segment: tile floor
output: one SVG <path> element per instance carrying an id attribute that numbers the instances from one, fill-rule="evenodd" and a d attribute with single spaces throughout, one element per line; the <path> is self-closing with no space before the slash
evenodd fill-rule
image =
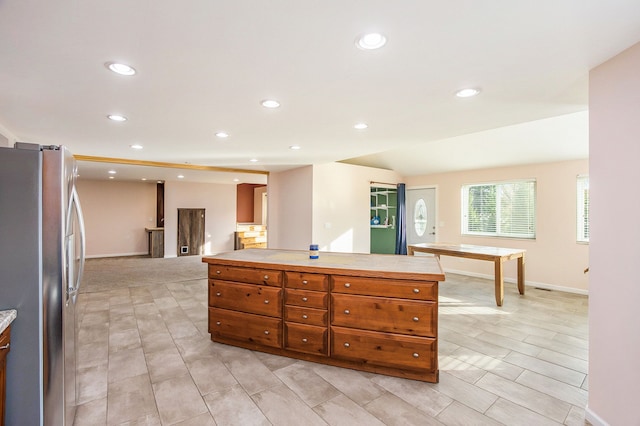
<path id="1" fill-rule="evenodd" d="M 587 374 L 588 359 L 587 296 L 529 288 L 524 297 L 518 295 L 514 284 L 506 284 L 504 307 L 495 307 L 492 281 L 451 274 L 440 287 L 439 328 L 440 383 L 432 384 L 309 363 L 213 343 L 207 332 L 207 295 L 206 268 L 198 256 L 173 259 L 132 258 L 92 259 L 87 262 L 83 287 L 79 300 L 78 384 L 79 404 L 75 426 L 94 425 L 368 425 L 585 425 L 584 414 L 588 391 Z"/>

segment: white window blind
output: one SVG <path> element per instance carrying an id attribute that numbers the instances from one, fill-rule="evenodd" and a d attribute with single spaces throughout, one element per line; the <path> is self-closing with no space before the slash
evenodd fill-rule
<path id="1" fill-rule="evenodd" d="M 536 185 L 535 180 L 525 180 L 510 182 L 466 185 L 462 187 L 462 234 L 524 238 L 535 238 L 536 226 Z"/>
<path id="2" fill-rule="evenodd" d="M 589 208 L 590 204 L 589 189 L 589 176 L 577 176 L 577 242 L 589 242 L 590 233 L 589 222 Z"/>

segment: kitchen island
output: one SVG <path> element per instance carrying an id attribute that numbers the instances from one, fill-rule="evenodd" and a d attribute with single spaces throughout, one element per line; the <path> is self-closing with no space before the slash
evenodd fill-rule
<path id="1" fill-rule="evenodd" d="M 310 259 L 307 251 L 260 249 L 246 249 L 202 258 L 208 265 L 209 332 L 213 341 L 288 357 L 364 371 L 431 382 L 438 382 L 438 282 L 445 278 L 438 260 L 409 256 L 321 252 L 318 259 Z"/>

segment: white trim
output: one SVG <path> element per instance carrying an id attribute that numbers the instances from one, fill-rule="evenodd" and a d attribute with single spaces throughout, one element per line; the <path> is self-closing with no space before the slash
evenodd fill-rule
<path id="1" fill-rule="evenodd" d="M 150 254 L 146 251 L 144 252 L 120 253 L 111 254 L 107 254 L 87 255 L 86 257 L 87 259 L 92 258 L 102 258 L 115 257 L 136 256 L 146 255 Z"/>
<path id="2" fill-rule="evenodd" d="M 594 426 L 609 426 L 609 423 L 608 423 L 600 417 L 588 407 L 588 404 L 585 408 L 585 420 L 589 422 Z"/>
<path id="3" fill-rule="evenodd" d="M 584 295 L 588 295 L 588 290 L 580 289 L 571 287 L 561 286 L 556 285 L 552 284 L 529 281 L 525 281 L 525 285 L 531 287 L 536 287 L 544 289 L 552 290 Z M 494 280 L 494 275 L 482 274 L 459 270 L 446 269 L 445 272 L 474 277 L 488 279 L 492 281 Z M 516 284 L 517 280 L 513 278 L 506 278 L 505 276 L 504 281 L 506 283 L 511 283 Z"/>

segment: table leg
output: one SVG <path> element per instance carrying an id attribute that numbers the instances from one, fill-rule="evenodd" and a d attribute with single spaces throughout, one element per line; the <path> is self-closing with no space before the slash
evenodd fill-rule
<path id="1" fill-rule="evenodd" d="M 495 262 L 495 297 L 497 306 L 502 306 L 503 302 L 504 294 L 503 265 L 502 260 L 498 258 Z"/>
<path id="2" fill-rule="evenodd" d="M 411 255 L 410 256 L 414 255 L 414 248 L 412 247 L 408 247 L 408 251 L 407 255 Z"/>
<path id="3" fill-rule="evenodd" d="M 523 253 L 522 257 L 517 258 L 517 275 L 518 273 L 517 281 L 518 289 L 520 294 L 523 295 L 525 294 L 525 258 Z"/>

